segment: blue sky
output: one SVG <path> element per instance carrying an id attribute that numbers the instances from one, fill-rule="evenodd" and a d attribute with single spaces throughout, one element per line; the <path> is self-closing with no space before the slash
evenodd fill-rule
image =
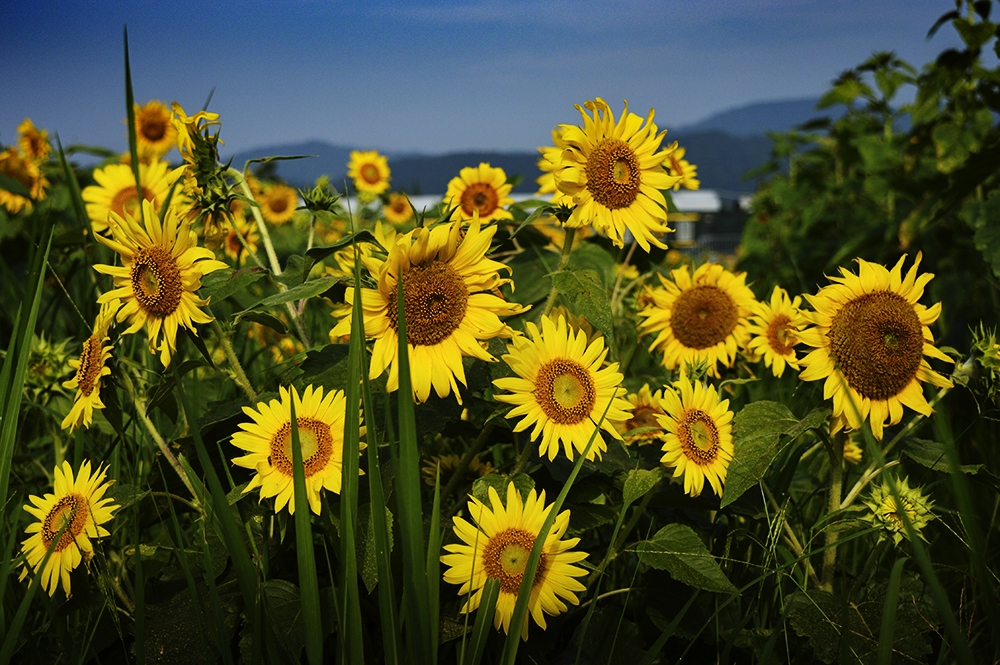
<path id="1" fill-rule="evenodd" d="M 838 73 L 863 61 L 873 50 L 895 50 L 900 57 L 919 67 L 958 41 L 949 25 L 928 42 L 924 35 L 939 16 L 954 7 L 953 0 L 734 0 L 728 1 L 626 0 L 587 2 L 576 0 L 436 0 L 432 2 L 335 0 L 218 0 L 210 5 L 186 1 L 48 2 L 5 0 L 0 16 L 0 143 L 12 143 L 17 125 L 25 116 L 61 137 L 63 144 L 90 143 L 125 150 L 122 27 L 127 24 L 136 100 L 177 100 L 190 112 L 198 110 L 214 87 L 210 110 L 221 113 L 227 152 L 314 139 L 382 151 L 439 153 L 468 150 L 522 151 L 549 144 L 552 127 L 581 120 L 573 106 L 601 95 L 618 111 L 626 98 L 632 111 L 644 116 L 652 106 L 660 128 L 680 128 L 723 110 L 754 102 L 819 96 Z"/>

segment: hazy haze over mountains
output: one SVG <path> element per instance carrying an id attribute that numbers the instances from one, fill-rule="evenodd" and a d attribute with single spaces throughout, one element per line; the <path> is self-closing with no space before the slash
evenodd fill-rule
<path id="1" fill-rule="evenodd" d="M 697 165 L 702 188 L 736 193 L 753 191 L 754 182 L 742 179 L 745 173 L 762 165 L 769 157 L 772 141 L 764 135 L 768 131 L 786 131 L 815 118 L 832 115 L 829 111 L 816 111 L 815 106 L 818 100 L 814 98 L 757 103 L 716 113 L 692 125 L 669 129 L 664 142 L 677 140 L 686 150 L 685 159 Z M 382 150 L 389 158 L 393 189 L 411 194 L 444 194 L 449 180 L 457 175 L 461 168 L 485 162 L 504 169 L 508 176 L 523 175 L 523 180 L 515 192 L 534 192 L 537 188 L 534 180 L 542 174 L 537 167 L 538 152 L 464 152 L 441 155 L 403 154 Z M 278 155 L 318 155 L 314 158 L 275 162 L 278 176 L 299 187 L 310 185 L 320 175 L 327 175 L 339 190 L 343 190 L 350 153 L 353 149 L 368 150 L 381 148 L 369 146 L 338 146 L 314 140 L 306 143 L 266 146 L 236 155 L 233 164 L 240 167 L 249 159 Z"/>

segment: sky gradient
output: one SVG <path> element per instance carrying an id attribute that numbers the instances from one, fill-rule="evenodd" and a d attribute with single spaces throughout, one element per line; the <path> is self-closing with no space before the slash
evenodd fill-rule
<path id="1" fill-rule="evenodd" d="M 464 150 L 523 151 L 551 143 L 550 131 L 559 123 L 580 124 L 574 105 L 601 95 L 617 113 L 627 98 L 631 111 L 643 116 L 653 107 L 660 128 L 681 128 L 717 112 L 754 102 L 819 96 L 840 72 L 861 62 L 876 50 L 892 50 L 918 68 L 958 41 L 949 25 L 928 41 L 924 36 L 940 15 L 954 8 L 953 0 L 825 0 L 743 0 L 703 2 L 655 0 L 580 1 L 454 0 L 377 2 L 318 0 L 219 0 L 208 6 L 191 2 L 32 2 L 5 0 L 0 16 L 0 143 L 14 142 L 17 125 L 27 116 L 67 144 L 88 143 L 125 151 L 122 27 L 127 24 L 135 100 L 179 101 L 189 113 L 200 109 L 213 88 L 210 110 L 221 114 L 226 152 L 311 140 L 396 153 L 419 152 L 434 154 Z"/>

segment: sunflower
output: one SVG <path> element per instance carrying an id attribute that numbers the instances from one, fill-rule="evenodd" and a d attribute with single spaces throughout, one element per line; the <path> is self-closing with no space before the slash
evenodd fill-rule
<path id="1" fill-rule="evenodd" d="M 52 596 L 60 582 L 68 598 L 71 594 L 70 572 L 83 560 L 89 562 L 93 554 L 92 540 L 111 534 L 102 525 L 113 517 L 112 512 L 118 507 L 111 498 L 103 498 L 113 481 L 104 482 L 106 471 L 99 467 L 92 476 L 90 461 L 85 459 L 74 481 L 73 469 L 67 460 L 54 469 L 54 492 L 43 497 L 29 496 L 30 505 L 25 505 L 24 509 L 38 520 L 27 527 L 25 532 L 32 535 L 22 542 L 22 552 L 27 559 L 18 579 L 23 580 L 28 574 L 29 566 L 37 575 L 47 551 L 51 548 L 52 553 L 40 577 L 41 584 Z M 65 525 L 65 530 L 59 535 Z"/>
<path id="2" fill-rule="evenodd" d="M 511 620 L 527 561 L 552 506 L 545 507 L 545 490 L 538 496 L 533 488 L 524 502 L 512 482 L 507 487 L 506 506 L 501 501 L 496 489 L 490 486 L 488 492 L 491 508 L 471 496 L 467 511 L 476 522 L 475 526 L 461 517 L 453 517 L 455 532 L 462 542 L 443 546 L 448 553 L 441 557 L 441 563 L 449 567 L 442 576 L 445 582 L 461 585 L 459 595 L 471 594 L 461 611 L 466 614 L 478 608 L 487 579 L 500 579 L 500 591 L 494 616 L 494 626 L 509 634 Z M 528 608 L 530 614 L 542 629 L 546 628 L 545 614 L 554 615 L 567 611 L 567 602 L 576 606 L 579 602 L 576 594 L 586 589 L 576 578 L 588 575 L 584 568 L 573 565 L 586 558 L 587 553 L 571 551 L 579 542 L 579 538 L 561 540 L 569 525 L 570 511 L 559 513 L 546 538 L 532 584 Z M 522 640 L 527 640 L 529 623 L 527 614 L 520 630 Z"/>
<path id="3" fill-rule="evenodd" d="M 447 485 L 451 477 L 459 467 L 462 457 L 456 454 L 440 455 L 429 457 L 421 468 L 422 475 L 426 484 L 434 487 L 437 481 L 439 468 L 441 477 L 441 487 Z M 490 474 L 495 470 L 490 462 L 481 462 L 478 457 L 473 457 L 462 475 L 477 478 Z"/>
<path id="4" fill-rule="evenodd" d="M 728 410 L 729 400 L 720 400 L 715 388 L 698 382 L 692 383 L 684 376 L 674 384 L 677 390 L 666 390 L 663 400 L 667 415 L 655 414 L 656 420 L 666 432 L 661 463 L 674 468 L 674 477 L 684 476 L 684 492 L 693 496 L 699 496 L 707 480 L 717 496 L 721 498 L 729 464 L 733 457 L 734 447 L 732 435 L 733 412 Z"/>
<path id="5" fill-rule="evenodd" d="M 352 151 L 348 165 L 348 176 L 353 179 L 355 189 L 359 194 L 364 193 L 377 196 L 389 188 L 390 172 L 385 155 L 381 155 L 376 151 Z"/>
<path id="6" fill-rule="evenodd" d="M 664 404 L 664 390 L 662 389 L 652 392 L 648 384 L 644 384 L 638 393 L 627 394 L 626 399 L 633 407 L 631 416 L 628 420 L 616 424 L 618 430 L 624 437 L 626 443 L 641 446 L 651 443 L 660 438 L 661 431 L 648 431 L 630 435 L 625 433 L 637 429 L 654 427 L 659 428 L 659 424 L 656 419 L 656 415 L 666 415 L 666 408 Z"/>
<path id="7" fill-rule="evenodd" d="M 941 313 L 940 302 L 929 308 L 917 303 L 933 273 L 916 274 L 922 257 L 920 253 L 904 278 L 902 271 L 905 254 L 891 269 L 859 259 L 859 275 L 841 267 L 841 276 L 830 278 L 835 283 L 822 288 L 815 296 L 806 296 L 815 311 L 809 315 L 814 326 L 800 335 L 803 343 L 815 348 L 802 361 L 801 379 L 807 381 L 824 379 L 824 399 L 833 398 L 834 432 L 847 423 L 851 429 L 860 429 L 867 418 L 876 439 L 882 440 L 884 424 L 895 425 L 902 419 L 904 405 L 928 417 L 933 411 L 923 395 L 922 381 L 940 387 L 952 387 L 951 381 L 932 370 L 924 355 L 951 363 L 949 358 L 934 346 L 930 326 Z"/>
<path id="8" fill-rule="evenodd" d="M 120 217 L 127 215 L 134 216 L 138 215 L 140 198 L 131 166 L 124 164 L 113 164 L 93 171 L 94 180 L 99 184 L 85 187 L 81 196 L 87 204 L 86 209 L 95 235 L 106 233 L 109 227 L 109 212 L 113 212 Z M 158 213 L 176 179 L 180 176 L 182 169 L 171 170 L 168 162 L 156 160 L 149 164 L 140 164 L 139 171 L 142 184 L 142 199 L 153 202 L 153 213 Z"/>
<path id="9" fill-rule="evenodd" d="M 197 112 L 194 116 L 188 117 L 182 106 L 174 100 L 171 105 L 172 114 L 170 122 L 176 133 L 177 146 L 182 156 L 189 163 L 194 163 L 194 155 L 195 143 L 192 135 L 199 134 L 203 132 L 207 133 L 211 126 L 222 126 L 219 120 L 219 114 L 203 111 Z"/>
<path id="10" fill-rule="evenodd" d="M 96 239 L 121 254 L 121 267 L 99 264 L 94 266 L 96 271 L 113 276 L 115 289 L 101 296 L 98 302 L 104 303 L 119 299 L 123 304 L 117 315 L 117 321 L 130 320 L 130 327 L 122 334 L 132 334 L 147 325 L 149 351 L 155 354 L 159 348 L 162 365 L 168 366 L 175 350 L 178 327 L 183 326 L 196 335 L 195 323 L 208 323 L 214 319 L 198 309 L 210 302 L 195 295 L 205 274 L 229 267 L 224 263 L 214 259 L 211 251 L 197 246 L 197 238 L 187 222 L 179 223 L 176 208 L 169 208 L 162 225 L 151 201 L 142 201 L 144 225 L 127 213 L 124 217 L 112 212 L 109 219 L 112 236 L 111 240 L 97 234 Z"/>
<path id="11" fill-rule="evenodd" d="M 700 181 L 697 179 L 696 166 L 683 159 L 685 155 L 686 149 L 679 147 L 672 151 L 664 165 L 670 171 L 670 175 L 680 178 L 673 186 L 673 190 L 676 191 L 683 187 L 690 190 L 696 190 L 700 188 Z"/>
<path id="12" fill-rule="evenodd" d="M 639 324 L 645 331 L 659 333 L 649 348 L 659 350 L 663 355 L 662 365 L 668 369 L 683 368 L 687 364 L 707 362 L 710 376 L 719 377 L 717 365 L 731 366 L 739 349 L 749 343 L 749 327 L 747 319 L 752 313 L 755 300 L 753 293 L 745 284 L 745 273 L 733 274 L 715 262 L 698 267 L 692 276 L 687 264 L 671 271 L 671 281 L 659 275 L 662 286 L 646 292 L 653 302 L 638 313 L 646 319 Z"/>
<path id="13" fill-rule="evenodd" d="M 856 464 L 860 463 L 863 457 L 863 452 L 860 446 L 852 440 L 850 439 L 844 442 L 843 460 L 851 464 Z"/>
<path id="14" fill-rule="evenodd" d="M 259 247 L 260 235 L 254 222 L 247 220 L 244 215 L 241 213 L 232 217 L 230 225 L 223 242 L 224 254 L 241 265 L 246 263 L 250 253 L 256 253 Z M 246 242 L 246 247 L 240 240 L 240 233 Z"/>
<path id="15" fill-rule="evenodd" d="M 47 130 L 40 130 L 36 128 L 30 118 L 25 118 L 17 128 L 18 134 L 18 147 L 26 159 L 39 163 L 46 162 L 51 151 L 51 146 L 47 137 L 48 133 Z"/>
<path id="16" fill-rule="evenodd" d="M 0 188 L 0 205 L 13 215 L 23 210 L 29 211 L 33 208 L 32 200 L 40 201 L 45 199 L 45 188 L 50 184 L 42 173 L 36 161 L 27 157 L 15 148 L 11 147 L 0 153 L 0 174 L 21 184 L 29 193 L 30 198 Z"/>
<path id="17" fill-rule="evenodd" d="M 862 518 L 880 530 L 878 538 L 881 541 L 891 537 L 895 545 L 899 545 L 903 538 L 911 539 L 905 525 L 903 514 L 921 540 L 926 540 L 921 530 L 935 517 L 931 511 L 935 503 L 925 496 L 919 487 L 909 488 L 908 479 L 904 477 L 901 481 L 885 480 L 878 486 L 873 486 L 871 495 L 863 501 L 872 513 Z"/>
<path id="18" fill-rule="evenodd" d="M 616 122 L 610 108 L 603 99 L 585 102 L 585 108 L 593 111 L 593 119 L 579 105 L 575 106 L 583 117 L 584 128 L 561 124 L 555 145 L 563 150 L 555 175 L 555 182 L 560 191 L 572 197 L 576 207 L 566 223 L 569 228 L 591 225 L 600 232 L 606 233 L 616 246 L 623 247 L 626 230 L 630 232 L 646 252 L 650 251 L 650 243 L 665 249 L 665 245 L 653 235 L 670 232 L 666 225 L 666 201 L 660 190 L 670 189 L 680 178 L 667 174 L 662 165 L 677 144 L 657 153 L 666 131 L 658 134 L 653 119 L 654 111 L 650 110 L 644 128 L 642 118 L 628 112 L 627 101 L 620 121 Z"/>
<path id="19" fill-rule="evenodd" d="M 775 377 L 782 377 L 786 365 L 798 370 L 799 366 L 794 346 L 799 343 L 799 334 L 808 324 L 805 314 L 800 311 L 801 295 L 790 300 L 787 293 L 778 286 L 774 286 L 769 303 L 754 302 L 754 314 L 751 318 L 748 330 L 751 336 L 748 346 L 749 351 L 761 354 L 767 367 L 771 367 Z"/>
<path id="20" fill-rule="evenodd" d="M 626 392 L 621 386 L 623 376 L 618 371 L 618 362 L 602 368 L 608 352 L 601 337 L 588 344 L 584 333 L 570 328 L 562 316 L 555 320 L 541 316 L 541 332 L 531 321 L 526 324 L 528 336 L 516 336 L 503 359 L 518 376 L 494 379 L 494 386 L 510 393 L 494 395 L 497 400 L 516 405 L 507 414 L 507 418 L 523 417 L 514 428 L 515 433 L 522 431 L 534 424 L 530 440 L 541 438 L 539 453 L 553 460 L 556 456 L 561 442 L 570 461 L 574 458 L 574 448 L 581 453 L 585 450 L 600 420 L 600 428 L 616 439 L 622 440 L 615 424 L 628 420 L 632 405 L 622 398 Z M 598 431 L 587 459 L 600 458 L 608 446 Z"/>
<path id="21" fill-rule="evenodd" d="M 293 219 L 298 201 L 298 194 L 295 189 L 281 184 L 271 184 L 263 187 L 257 199 L 264 220 L 275 226 L 282 225 Z"/>
<path id="22" fill-rule="evenodd" d="M 232 443 L 249 454 L 231 460 L 235 465 L 255 470 L 256 474 L 244 490 L 244 494 L 260 486 L 260 500 L 277 496 L 275 510 L 279 513 L 287 504 L 290 515 L 295 511 L 291 425 L 291 405 L 294 400 L 298 433 L 306 483 L 306 494 L 310 509 L 317 515 L 321 513 L 320 490 L 325 489 L 339 494 L 341 490 L 346 399 L 344 391 L 330 391 L 324 396 L 323 387 L 308 385 L 301 398 L 293 386 L 290 391 L 284 387 L 279 388 L 280 399 L 258 403 L 255 409 L 243 407 L 244 413 L 253 419 L 252 423 L 240 423 L 241 432 L 233 434 Z"/>
<path id="23" fill-rule="evenodd" d="M 414 399 L 421 403 L 427 401 L 432 389 L 442 398 L 452 393 L 461 404 L 457 381 L 466 386 L 462 357 L 469 356 L 488 361 L 495 361 L 480 342 L 496 337 L 512 337 L 513 331 L 498 318 L 526 311 L 519 304 L 507 302 L 493 292 L 510 279 L 500 278 L 499 271 L 508 267 L 484 257 L 497 227 L 482 228 L 476 214 L 465 232 L 459 222 L 417 229 L 396 238 L 386 259 L 362 255 L 361 260 L 378 283 L 377 289 L 361 289 L 366 335 L 375 338 L 369 377 L 373 379 L 389 368 L 387 391 L 398 390 L 397 273 L 402 272 L 410 369 Z M 331 331 L 331 339 L 350 334 L 352 317 L 348 313 Z M 355 288 L 347 288 L 346 301 L 353 304 Z"/>
<path id="24" fill-rule="evenodd" d="M 514 203 L 509 195 L 512 189 L 502 168 L 493 168 L 485 162 L 476 167 L 467 167 L 460 170 L 460 174 L 449 182 L 444 199 L 446 207 L 456 209 L 459 219 L 471 219 L 474 211 L 478 211 L 480 221 L 485 222 L 502 219 L 512 219 L 513 215 L 503 207 Z"/>
<path id="25" fill-rule="evenodd" d="M 102 306 L 96 319 L 92 335 L 84 343 L 83 350 L 78 359 L 69 361 L 70 366 L 76 370 L 75 376 L 62 384 L 65 388 L 78 389 L 71 409 L 60 425 L 64 429 L 68 427 L 70 431 L 81 425 L 88 428 L 91 424 L 94 409 L 103 409 L 104 405 L 100 398 L 100 386 L 102 377 L 109 375 L 112 371 L 105 364 L 111 357 L 112 345 L 107 333 L 120 304 L 118 300 L 112 300 Z"/>
<path id="26" fill-rule="evenodd" d="M 142 106 L 134 104 L 137 148 L 140 155 L 148 155 L 158 158 L 166 153 L 177 144 L 177 131 L 171 122 L 171 113 L 163 102 L 151 100 Z"/>
<path id="27" fill-rule="evenodd" d="M 386 220 L 393 224 L 400 225 L 410 221 L 414 215 L 413 209 L 406 195 L 401 193 L 390 193 L 388 202 L 383 207 L 383 214 Z"/>

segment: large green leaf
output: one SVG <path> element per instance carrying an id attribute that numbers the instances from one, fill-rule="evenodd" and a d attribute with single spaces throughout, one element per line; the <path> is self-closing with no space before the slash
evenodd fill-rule
<path id="1" fill-rule="evenodd" d="M 761 480 L 774 460 L 788 444 L 805 431 L 821 426 L 828 419 L 829 409 L 816 409 L 800 421 L 783 404 L 767 401 L 759 401 L 747 405 L 735 416 L 733 424 L 734 446 L 734 456 L 728 468 L 727 478 L 720 506 L 724 507 L 735 501 L 745 492 Z M 787 435 L 787 439 L 782 443 L 782 435 Z"/>
<path id="2" fill-rule="evenodd" d="M 266 269 L 256 267 L 251 267 L 238 270 L 229 269 L 221 270 L 205 275 L 202 279 L 202 286 L 200 290 L 200 296 L 213 299 L 213 304 L 224 300 L 234 294 L 242 291 L 269 273 Z"/>
<path id="3" fill-rule="evenodd" d="M 655 568 L 668 571 L 675 580 L 696 588 L 714 592 L 734 594 L 739 593 L 735 586 L 730 582 L 715 559 L 694 530 L 683 524 L 670 524 L 659 530 L 652 539 L 639 542 L 636 547 L 641 562 Z"/>
<path id="4" fill-rule="evenodd" d="M 604 334 L 606 340 L 613 340 L 613 316 L 607 291 L 596 271 L 585 268 L 585 270 L 565 270 L 552 276 L 553 284 L 570 310 L 580 316 L 585 316 L 589 322 Z"/>
<path id="5" fill-rule="evenodd" d="M 241 319 L 248 313 L 255 310 L 264 309 L 287 303 L 310 298 L 326 291 L 338 282 L 337 278 L 325 276 L 320 278 L 308 281 L 298 286 L 264 298 L 236 315 L 237 320 Z"/>

